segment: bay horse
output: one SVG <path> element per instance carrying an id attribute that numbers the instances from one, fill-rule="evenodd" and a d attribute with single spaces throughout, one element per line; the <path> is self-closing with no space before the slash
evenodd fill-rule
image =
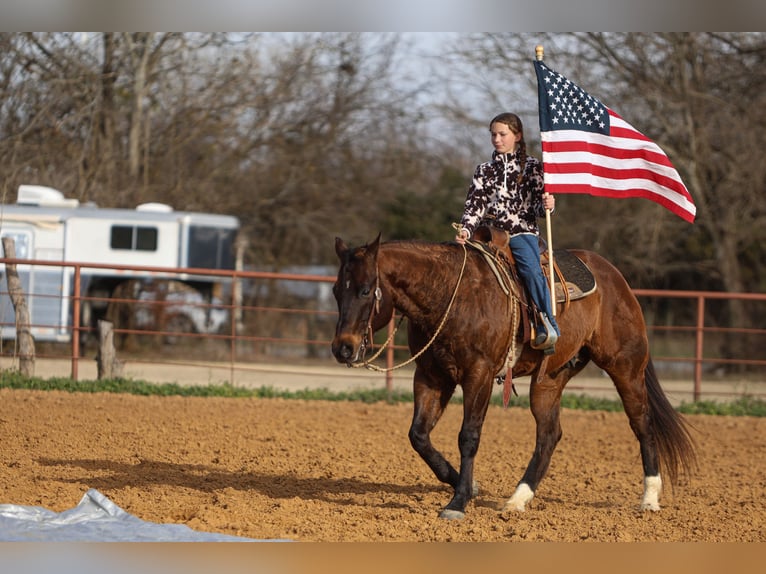
<path id="1" fill-rule="evenodd" d="M 374 241 L 351 249 L 341 238 L 335 238 L 335 249 L 341 265 L 333 289 L 339 313 L 331 350 L 337 361 L 353 367 L 363 363 L 374 332 L 389 324 L 395 310 L 407 318 L 408 346 L 416 359 L 413 382 L 414 411 L 408 435 L 412 446 L 440 481 L 451 486 L 455 493 L 439 515 L 445 519 L 463 519 L 468 502 L 479 492 L 473 478 L 474 464 L 495 378 L 508 364 L 508 349 L 515 349 L 512 376 L 531 376 L 529 402 L 536 424 L 536 446 L 527 467 L 512 496 L 505 503 L 501 511 L 525 511 L 545 475 L 557 443 L 561 440 L 560 403 L 565 384 L 591 361 L 610 376 L 621 399 L 630 426 L 639 443 L 643 470 L 643 493 L 639 509 L 657 511 L 662 485 L 660 470 L 675 484 L 681 471 L 690 473 L 696 463 L 695 446 L 685 420 L 675 411 L 662 390 L 650 357 L 647 334 L 641 307 L 623 276 L 610 262 L 592 251 L 570 250 L 591 269 L 598 287 L 592 295 L 571 302 L 563 312 L 561 304 L 556 318 L 562 332 L 552 355 L 533 349 L 509 320 L 519 300 L 506 296 L 490 266 L 477 250 L 454 242 L 382 241 L 379 234 Z M 459 384 L 463 392 L 463 421 L 458 437 L 460 460 L 459 471 L 432 444 L 430 436 Z"/>

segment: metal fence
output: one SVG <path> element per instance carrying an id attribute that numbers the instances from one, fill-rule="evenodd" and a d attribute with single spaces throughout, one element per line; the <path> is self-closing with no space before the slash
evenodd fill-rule
<path id="1" fill-rule="evenodd" d="M 69 291 L 58 296 L 67 302 L 67 312 L 35 324 L 31 328 L 54 329 L 68 334 L 67 342 L 39 346 L 37 359 L 65 358 L 70 366 L 68 375 L 77 381 L 83 362 L 93 360 L 95 326 L 81 323 L 83 306 L 119 306 L 131 321 L 113 326 L 120 341 L 118 351 L 122 359 L 169 366 L 215 365 L 219 373 L 228 372 L 228 381 L 234 383 L 238 372 L 270 365 L 299 365 L 310 371 L 318 365 L 334 365 L 329 350 L 337 314 L 331 292 L 334 276 L 303 273 L 287 273 L 263 271 L 223 271 L 96 265 L 44 261 L 0 259 L 0 263 L 15 263 L 29 269 L 39 266 L 57 266 L 70 272 Z M 634 289 L 646 317 L 653 360 L 660 374 L 687 386 L 694 401 L 721 396 L 749 395 L 766 397 L 766 360 L 764 356 L 766 329 L 721 322 L 721 306 L 737 300 L 747 315 L 766 317 L 766 294 Z M 201 277 L 221 283 L 224 296 L 218 301 L 160 296 L 137 299 L 126 297 L 97 298 L 83 291 L 82 274 L 94 268 L 129 277 L 139 275 L 149 282 L 184 282 Z M 393 383 L 392 369 L 409 356 L 402 332 L 378 362 L 385 372 L 373 375 L 389 389 Z M 197 315 L 210 322 L 212 314 L 222 318 L 214 330 L 203 332 L 194 326 Z M 10 362 L 17 352 L 13 339 L 4 338 L 0 357 Z M 52 295 L 36 293 L 32 284 L 25 295 L 32 307 L 38 299 Z M 6 320 L 0 324 L 1 333 L 15 332 L 15 324 Z M 4 280 L 0 292 L 0 301 L 9 301 Z M 385 340 L 393 327 L 393 320 L 388 333 L 379 334 L 379 343 Z M 178 324 L 179 314 L 192 319 Z M 573 387 L 588 391 L 587 386 Z"/>

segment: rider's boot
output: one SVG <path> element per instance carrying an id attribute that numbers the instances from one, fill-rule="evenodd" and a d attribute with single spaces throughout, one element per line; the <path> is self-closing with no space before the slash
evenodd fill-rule
<path id="1" fill-rule="evenodd" d="M 539 330 L 531 344 L 534 349 L 549 351 L 552 353 L 559 336 L 546 314 L 541 312 L 540 314 L 540 321 L 542 325 L 538 324 Z"/>

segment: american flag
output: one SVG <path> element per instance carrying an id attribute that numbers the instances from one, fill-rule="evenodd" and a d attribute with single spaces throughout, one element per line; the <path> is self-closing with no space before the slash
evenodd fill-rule
<path id="1" fill-rule="evenodd" d="M 658 146 L 598 100 L 560 74 L 551 70 L 538 59 L 535 64 L 538 85 L 539 109 L 545 188 L 550 193 L 585 193 L 596 196 L 617 197 L 642 197 L 658 203 L 689 222 L 694 222 L 696 209 L 690 194 L 667 156 Z"/>

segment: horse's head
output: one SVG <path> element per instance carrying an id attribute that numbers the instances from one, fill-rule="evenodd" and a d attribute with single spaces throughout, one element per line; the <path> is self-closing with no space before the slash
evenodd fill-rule
<path id="1" fill-rule="evenodd" d="M 380 280 L 378 264 L 378 254 L 380 243 L 380 234 L 372 243 L 356 248 L 349 248 L 341 238 L 335 238 L 335 249 L 340 261 L 340 267 L 333 291 L 338 307 L 339 316 L 336 326 L 335 336 L 332 342 L 332 353 L 338 361 L 349 365 L 364 360 L 365 353 L 370 346 L 372 334 L 389 322 L 393 312 L 390 297 L 384 297 Z"/>

